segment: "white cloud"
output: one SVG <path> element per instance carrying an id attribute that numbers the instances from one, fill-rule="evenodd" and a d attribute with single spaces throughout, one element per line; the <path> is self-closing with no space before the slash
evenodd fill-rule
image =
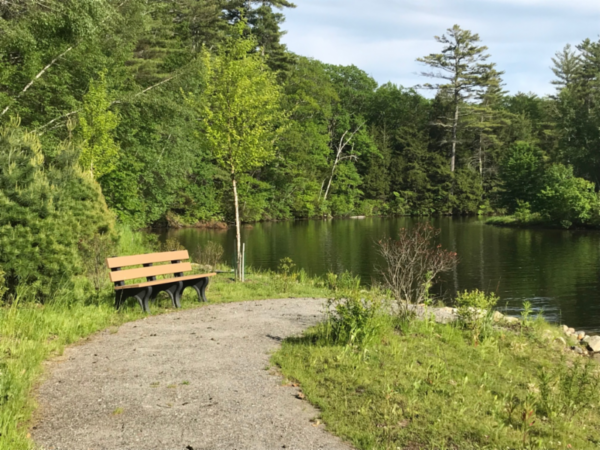
<path id="1" fill-rule="evenodd" d="M 391 81 L 408 87 L 423 81 L 417 74 L 424 69 L 415 59 L 441 49 L 432 36 L 443 34 L 447 28 L 456 23 L 479 34 L 500 70 L 506 71 L 505 79 L 509 92 L 530 91 L 543 95 L 552 92 L 551 57 L 567 43 L 578 43 L 587 37 L 596 39 L 600 30 L 600 0 L 578 0 L 570 3 L 563 0 L 368 0 L 296 0 L 298 8 L 286 11 L 288 33 L 284 39 L 291 51 L 334 64 L 354 64 L 363 69 L 381 83 Z"/>

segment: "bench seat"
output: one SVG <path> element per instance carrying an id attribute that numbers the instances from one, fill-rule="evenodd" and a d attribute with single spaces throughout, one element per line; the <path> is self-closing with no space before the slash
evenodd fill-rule
<path id="1" fill-rule="evenodd" d="M 181 307 L 180 301 L 184 290 L 188 287 L 193 287 L 197 292 L 199 301 L 207 301 L 205 293 L 210 277 L 216 276 L 216 273 L 185 275 L 183 274 L 192 270 L 191 262 L 181 262 L 190 258 L 186 249 L 182 251 L 166 252 L 121 257 L 107 258 L 107 267 L 111 270 L 110 277 L 115 286 L 115 306 L 118 310 L 128 298 L 135 298 L 145 312 L 149 312 L 149 302 L 155 299 L 160 292 L 166 292 L 172 300 L 173 306 L 177 308 Z M 137 282 L 127 285 L 126 281 L 140 278 L 146 278 L 146 282 Z M 156 280 L 156 276 L 174 275 L 170 278 Z M 127 268 L 127 267 L 140 266 L 144 267 Z"/>
<path id="2" fill-rule="evenodd" d="M 163 279 L 141 283 L 134 284 L 130 285 L 119 286 L 115 286 L 115 290 L 121 290 L 126 289 L 143 287 L 160 285 L 169 282 L 174 282 L 194 280 L 200 278 L 216 276 L 216 273 L 209 273 L 207 274 L 193 275 L 174 278 Z"/>

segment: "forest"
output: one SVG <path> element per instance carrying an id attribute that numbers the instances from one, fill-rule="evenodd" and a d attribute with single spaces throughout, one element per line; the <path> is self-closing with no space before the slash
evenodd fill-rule
<path id="1" fill-rule="evenodd" d="M 18 214 L 31 214 L 31 204 L 49 202 L 50 190 L 37 186 L 26 200 L 13 182 L 18 179 L 52 186 L 54 208 L 65 208 L 83 196 L 122 223 L 134 228 L 191 226 L 219 221 L 234 222 L 231 163 L 219 149 L 219 139 L 231 131 L 244 135 L 244 124 L 253 123 L 263 131 L 239 141 L 235 178 L 241 222 L 357 215 L 470 215 L 513 214 L 525 221 L 533 217 L 565 227 L 599 224 L 600 144 L 600 41 L 587 40 L 559 49 L 547 68 L 555 73 L 555 94 L 544 98 L 529 93 L 507 94 L 500 72 L 478 34 L 455 25 L 437 38 L 440 53 L 422 56 L 423 82 L 421 86 L 380 85 L 359 67 L 333 65 L 291 53 L 282 42 L 286 9 L 297 7 L 286 0 L 13 0 L 0 2 L 0 100 L 2 204 L 30 205 Z M 229 126 L 223 113 L 232 77 L 237 77 L 235 101 L 247 111 L 236 113 L 240 123 Z M 36 160 L 26 176 L 12 166 L 18 153 L 23 160 Z M 228 60 L 249 59 L 242 73 L 227 73 Z M 82 181 L 69 175 L 77 164 L 91 178 Z M 5 218 L 0 226 L 30 219 Z"/>

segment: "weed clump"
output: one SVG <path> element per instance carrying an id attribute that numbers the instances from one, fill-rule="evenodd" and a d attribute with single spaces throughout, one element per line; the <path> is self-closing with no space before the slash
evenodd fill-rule
<path id="1" fill-rule="evenodd" d="M 496 305 L 498 301 L 498 297 L 494 293 L 488 294 L 477 289 L 473 291 L 466 291 L 459 293 L 456 299 L 458 316 L 459 321 L 463 326 L 471 331 L 473 343 L 478 344 L 480 340 L 492 334 L 493 316 L 493 309 Z"/>

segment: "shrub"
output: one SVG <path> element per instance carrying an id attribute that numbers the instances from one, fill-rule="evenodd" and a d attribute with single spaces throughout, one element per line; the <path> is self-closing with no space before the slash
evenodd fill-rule
<path id="1" fill-rule="evenodd" d="M 491 328 L 493 308 L 498 303 L 498 297 L 493 293 L 488 295 L 484 292 L 477 290 L 472 291 L 466 291 L 459 293 L 456 301 L 458 308 L 458 317 L 460 322 L 466 327 L 471 330 L 473 341 L 476 345 L 481 338 L 486 336 Z"/>
<path id="2" fill-rule="evenodd" d="M 223 258 L 224 252 L 223 246 L 213 241 L 209 241 L 206 245 L 198 249 L 196 253 L 196 262 L 201 265 L 210 267 L 214 269 L 221 263 Z"/>
<path id="3" fill-rule="evenodd" d="M 355 290 L 339 291 L 335 298 L 328 300 L 327 307 L 329 318 L 327 325 L 329 328 L 329 338 L 334 344 L 365 346 L 375 337 L 382 326 L 382 321 L 378 320 L 382 309 L 382 302 L 373 292 L 363 292 Z"/>
<path id="4" fill-rule="evenodd" d="M 345 271 L 338 275 L 337 273 L 328 272 L 326 275 L 326 285 L 330 290 L 335 291 L 343 290 L 348 291 L 359 290 L 361 282 L 360 276 L 354 276 L 350 271 Z"/>
<path id="5" fill-rule="evenodd" d="M 572 167 L 559 164 L 552 164 L 543 178 L 543 187 L 538 195 L 539 211 L 551 221 L 562 224 L 565 228 L 569 228 L 573 223 L 580 224 L 588 223 L 598 209 L 599 205 L 594 183 L 585 180 L 574 176 Z"/>
<path id="6" fill-rule="evenodd" d="M 168 237 L 160 246 L 160 251 L 163 252 L 171 252 L 176 251 L 185 250 L 185 248 L 176 237 Z"/>
<path id="7" fill-rule="evenodd" d="M 401 229 L 397 240 L 389 238 L 378 242 L 379 251 L 385 261 L 385 265 L 381 272 L 384 280 L 384 286 L 389 289 L 396 300 L 401 312 L 406 312 L 408 304 L 419 304 L 429 298 L 429 289 L 439 274 L 449 270 L 456 261 L 456 253 L 445 250 L 434 242 L 439 234 L 439 230 L 435 229 L 428 224 L 422 223 L 411 229 Z"/>
<path id="8" fill-rule="evenodd" d="M 288 291 L 290 283 L 294 283 L 297 281 L 298 275 L 296 271 L 295 272 L 296 265 L 291 258 L 285 257 L 280 260 L 280 263 L 278 268 L 283 286 L 282 288 L 284 292 Z"/>
<path id="9" fill-rule="evenodd" d="M 69 144 L 63 144 L 54 152 L 56 156 L 47 167 L 38 136 L 21 130 L 18 120 L 12 120 L 8 125 L 0 128 L 0 222 L 0 264 L 5 272 L 6 286 L 9 295 L 15 295 L 18 286 L 26 287 L 33 296 L 43 301 L 62 286 L 71 282 L 74 276 L 86 272 L 82 255 L 88 256 L 93 250 L 93 238 L 98 235 L 105 235 L 114 240 L 113 219 L 107 208 L 98 185 L 92 178 L 84 175 L 79 167 L 77 153 Z"/>

